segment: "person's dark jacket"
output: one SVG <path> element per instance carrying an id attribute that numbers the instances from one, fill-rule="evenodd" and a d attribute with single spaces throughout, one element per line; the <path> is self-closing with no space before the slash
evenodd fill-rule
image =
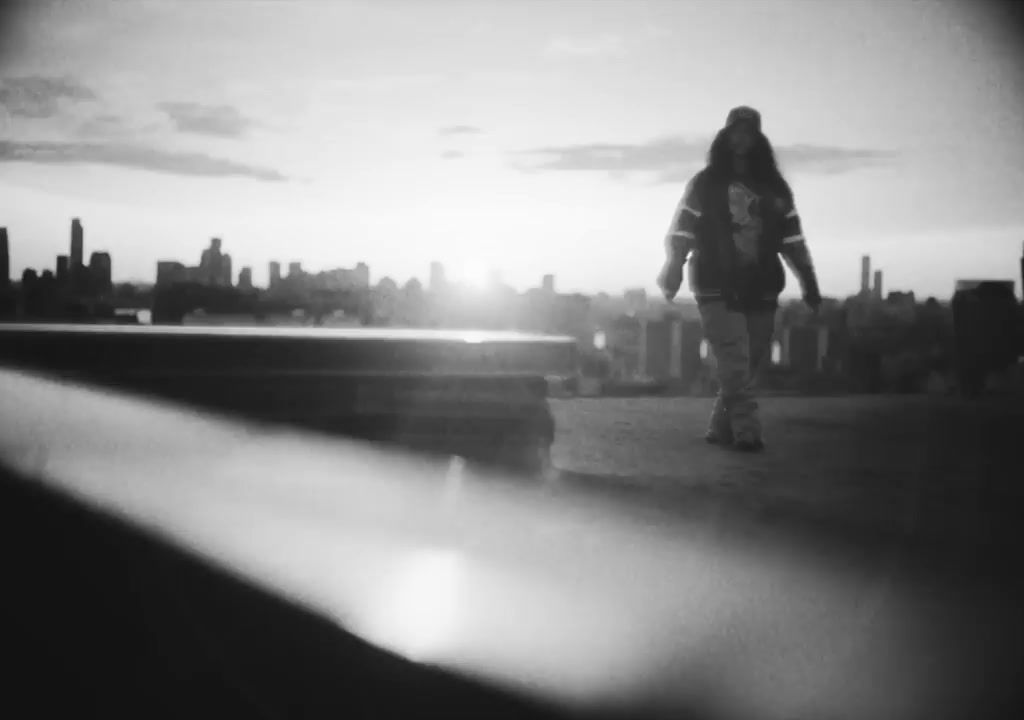
<path id="1" fill-rule="evenodd" d="M 743 311 L 775 308 L 786 281 L 780 255 L 785 259 L 799 279 L 805 300 L 815 306 L 820 302 L 816 276 L 789 187 L 775 190 L 744 181 L 760 198 L 762 229 L 758 250 L 758 261 L 751 269 L 743 270 L 737 261 L 728 196 L 729 180 L 714 178 L 706 169 L 697 173 L 688 184 L 678 205 L 666 238 L 667 263 L 659 282 L 668 298 L 675 297 L 681 283 L 681 267 L 689 263 L 689 286 L 699 304 L 723 299 L 732 308 Z"/>

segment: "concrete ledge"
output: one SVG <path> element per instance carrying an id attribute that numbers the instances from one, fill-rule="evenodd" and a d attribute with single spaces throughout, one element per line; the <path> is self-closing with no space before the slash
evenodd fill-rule
<path id="1" fill-rule="evenodd" d="M 516 466 L 510 459 L 521 446 L 525 470 L 534 460 L 538 442 L 553 443 L 553 421 L 546 403 L 549 379 L 575 376 L 576 341 L 565 338 L 504 333 L 218 328 L 0 325 L 0 363 L 77 383 L 104 386 L 264 422 L 281 423 L 332 434 L 394 444 L 444 455 L 461 455 L 480 462 Z"/>

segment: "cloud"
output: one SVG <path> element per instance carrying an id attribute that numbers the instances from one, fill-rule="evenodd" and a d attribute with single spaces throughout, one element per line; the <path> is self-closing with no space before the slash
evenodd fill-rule
<path id="1" fill-rule="evenodd" d="M 0 78 L 0 106 L 9 116 L 36 119 L 50 118 L 59 114 L 64 103 L 84 102 L 97 100 L 97 96 L 93 91 L 70 76 L 34 76 Z"/>
<path id="2" fill-rule="evenodd" d="M 570 58 L 604 57 L 621 56 L 625 54 L 625 46 L 622 38 L 614 34 L 603 34 L 598 36 L 588 37 L 578 37 L 558 36 L 551 39 L 545 47 L 544 54 L 549 57 Z"/>
<path id="3" fill-rule="evenodd" d="M 479 134 L 483 132 L 481 128 L 475 126 L 465 125 L 456 125 L 452 126 L 444 127 L 439 130 L 439 134 L 443 136 L 470 135 L 475 134 Z"/>
<path id="4" fill-rule="evenodd" d="M 254 123 L 236 108 L 228 105 L 206 105 L 190 102 L 163 102 L 156 106 L 172 120 L 178 132 L 227 138 L 242 137 Z"/>
<path id="5" fill-rule="evenodd" d="M 287 179 L 275 170 L 236 162 L 199 153 L 168 152 L 134 145 L 76 142 L 28 142 L 0 141 L 0 162 L 22 162 L 40 164 L 101 164 L 175 175 L 195 177 L 245 177 L 270 182 L 281 182 Z"/>
<path id="6" fill-rule="evenodd" d="M 89 118 L 85 120 L 78 126 L 77 131 L 80 136 L 85 137 L 104 137 L 108 138 L 124 134 L 126 131 L 124 120 L 119 116 L 114 114 L 101 114 Z"/>
<path id="7" fill-rule="evenodd" d="M 703 165 L 711 141 L 669 137 L 638 144 L 599 143 L 545 147 L 521 152 L 518 156 L 537 159 L 521 169 L 533 171 L 587 171 L 608 172 L 619 179 L 630 173 L 653 173 L 658 182 L 676 182 L 688 180 L 698 166 Z M 836 174 L 885 163 L 895 158 L 897 154 L 887 151 L 798 144 L 787 146 L 776 146 L 776 153 L 785 170 L 797 172 Z"/>
<path id="8" fill-rule="evenodd" d="M 465 157 L 465 153 L 455 150 L 449 150 L 442 153 L 441 158 L 448 160 L 460 159 Z"/>
<path id="9" fill-rule="evenodd" d="M 890 150 L 844 148 L 831 146 L 820 146 L 804 144 L 796 144 L 777 148 L 780 161 L 790 168 L 807 172 L 816 172 L 828 174 L 837 174 L 890 163 L 899 157 L 899 153 Z"/>
<path id="10" fill-rule="evenodd" d="M 435 85 L 447 79 L 447 75 L 436 73 L 408 73 L 404 74 L 380 75 L 360 77 L 341 78 L 330 81 L 324 86 L 324 90 L 349 91 L 391 91 Z"/>

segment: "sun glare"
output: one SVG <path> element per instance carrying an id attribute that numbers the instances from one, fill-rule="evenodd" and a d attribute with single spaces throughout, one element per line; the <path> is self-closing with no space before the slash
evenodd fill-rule
<path id="1" fill-rule="evenodd" d="M 481 262 L 469 262 L 462 266 L 458 276 L 458 279 L 469 287 L 476 290 L 484 290 L 489 286 L 490 276 L 490 270 L 486 264 Z"/>
<path id="2" fill-rule="evenodd" d="M 387 588 L 387 592 L 376 607 L 377 611 L 368 630 L 372 639 L 418 661 L 436 659 L 453 640 L 457 629 L 457 608 L 462 567 L 458 553 L 445 550 L 422 550 L 409 558 Z"/>

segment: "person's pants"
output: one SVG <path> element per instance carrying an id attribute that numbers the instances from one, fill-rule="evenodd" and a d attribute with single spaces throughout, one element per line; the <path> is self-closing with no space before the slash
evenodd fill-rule
<path id="1" fill-rule="evenodd" d="M 724 302 L 709 302 L 700 307 L 703 331 L 715 360 L 719 390 L 711 416 L 709 431 L 719 436 L 730 434 L 736 441 L 756 441 L 762 438 L 757 402 L 753 394 L 758 371 L 769 354 L 774 328 L 775 310 L 766 310 L 746 313 L 729 310 Z"/>

